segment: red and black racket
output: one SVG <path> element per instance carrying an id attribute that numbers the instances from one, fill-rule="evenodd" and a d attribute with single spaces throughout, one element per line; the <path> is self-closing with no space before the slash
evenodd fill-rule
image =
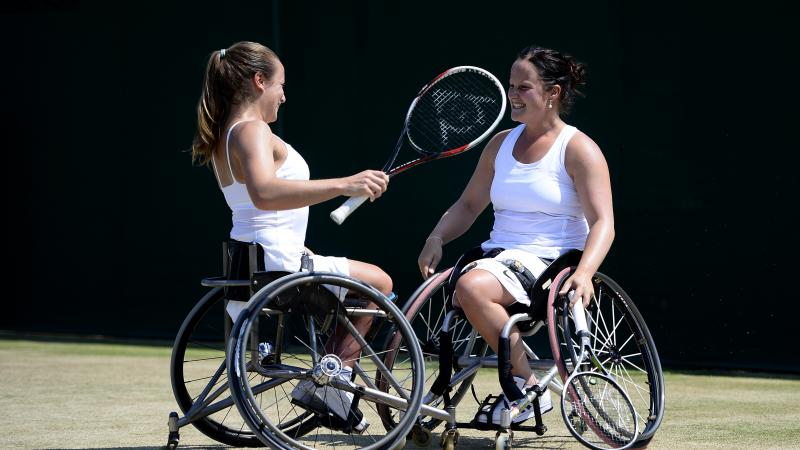
<path id="1" fill-rule="evenodd" d="M 506 106 L 505 90 L 495 76 L 481 68 L 469 66 L 459 66 L 443 72 L 422 88 L 409 107 L 402 132 L 392 153 L 382 170 L 391 177 L 426 162 L 456 155 L 476 146 L 492 132 L 501 120 Z M 350 198 L 330 214 L 331 218 L 339 225 L 369 197 L 365 196 Z M 405 142 L 421 156 L 401 164 L 394 164 Z"/>

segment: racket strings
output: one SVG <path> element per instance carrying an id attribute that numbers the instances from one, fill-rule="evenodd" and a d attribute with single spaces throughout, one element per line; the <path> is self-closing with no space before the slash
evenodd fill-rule
<path id="1" fill-rule="evenodd" d="M 414 146 L 425 153 L 438 153 L 468 145 L 480 137 L 493 126 L 495 120 L 502 112 L 504 91 L 493 80 L 479 73 L 466 71 L 454 73 L 441 79 L 424 93 L 418 100 L 408 120 L 408 137 Z"/>
<path id="2" fill-rule="evenodd" d="M 569 410 L 565 412 L 568 419 L 567 425 L 580 435 L 583 440 L 597 448 L 613 449 L 628 446 L 636 437 L 636 415 L 630 402 L 621 389 L 604 378 L 585 373 L 572 378 L 566 390 L 569 400 L 566 405 Z"/>

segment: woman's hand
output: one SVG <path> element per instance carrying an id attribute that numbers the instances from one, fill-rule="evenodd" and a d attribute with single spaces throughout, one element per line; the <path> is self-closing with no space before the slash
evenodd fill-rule
<path id="1" fill-rule="evenodd" d="M 422 277 L 426 279 L 435 272 L 435 270 L 442 257 L 442 250 L 443 240 L 438 236 L 433 235 L 428 238 L 418 258 L 418 265 L 421 271 Z"/>
<path id="2" fill-rule="evenodd" d="M 343 195 L 351 197 L 355 197 L 368 196 L 371 202 L 378 198 L 387 190 L 389 181 L 388 175 L 381 171 L 375 170 L 366 170 L 355 175 L 344 178 Z"/>
<path id="3" fill-rule="evenodd" d="M 591 278 L 591 275 L 587 275 L 576 271 L 565 281 L 559 293 L 562 297 L 574 289 L 575 293 L 570 302 L 570 307 L 572 307 L 577 300 L 581 299 L 584 307 L 588 307 L 591 299 L 594 297 L 594 290 Z"/>

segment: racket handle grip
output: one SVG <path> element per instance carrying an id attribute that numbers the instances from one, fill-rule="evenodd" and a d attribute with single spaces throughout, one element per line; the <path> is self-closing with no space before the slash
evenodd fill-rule
<path id="1" fill-rule="evenodd" d="M 330 213 L 330 217 L 336 224 L 341 225 L 345 220 L 351 213 L 365 202 L 369 197 L 367 196 L 360 196 L 358 197 L 351 197 L 347 200 L 338 208 Z"/>
<path id="2" fill-rule="evenodd" d="M 578 299 L 572 307 L 572 311 L 575 324 L 576 331 L 578 336 L 582 337 L 586 336 L 587 337 L 590 335 L 588 329 L 586 318 L 585 310 L 582 301 L 582 299 Z M 575 291 L 573 290 L 568 293 L 568 297 L 571 302 L 574 297 Z"/>

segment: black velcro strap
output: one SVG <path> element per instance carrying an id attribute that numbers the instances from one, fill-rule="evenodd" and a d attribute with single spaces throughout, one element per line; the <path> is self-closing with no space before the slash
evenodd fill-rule
<path id="1" fill-rule="evenodd" d="M 520 282 L 524 291 L 532 298 L 531 291 L 536 281 L 536 277 L 519 261 L 510 259 L 502 261 L 513 272 Z"/>

